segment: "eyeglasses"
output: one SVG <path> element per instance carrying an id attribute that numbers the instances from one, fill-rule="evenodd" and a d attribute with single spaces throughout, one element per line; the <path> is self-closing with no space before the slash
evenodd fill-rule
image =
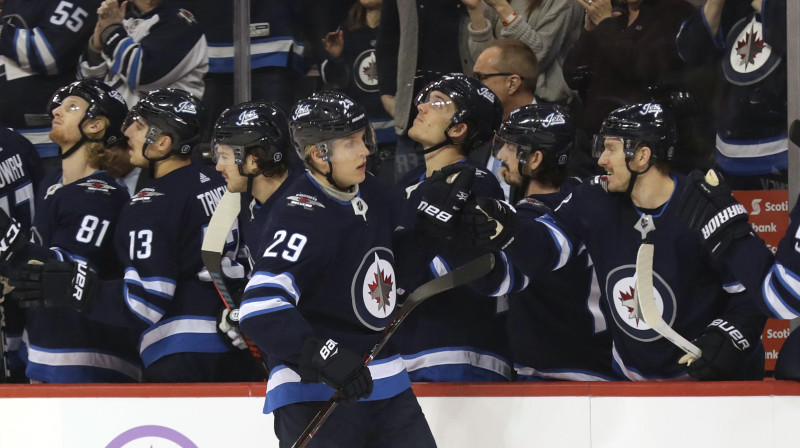
<path id="1" fill-rule="evenodd" d="M 482 83 L 487 79 L 492 77 L 501 76 L 510 76 L 515 74 L 513 73 L 504 72 L 500 73 L 492 73 L 484 74 L 477 72 L 473 73 L 473 77 Z M 520 78 L 523 79 L 525 78 Z"/>

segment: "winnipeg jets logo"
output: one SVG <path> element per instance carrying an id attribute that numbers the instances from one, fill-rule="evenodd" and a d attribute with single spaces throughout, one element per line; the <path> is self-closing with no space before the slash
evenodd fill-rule
<path id="1" fill-rule="evenodd" d="M 58 184 L 51 185 L 46 191 L 46 193 L 44 199 L 46 199 L 53 194 L 64 185 L 60 183 L 56 183 Z"/>
<path id="2" fill-rule="evenodd" d="M 492 91 L 488 88 L 486 87 L 482 87 L 478 89 L 477 93 L 481 96 L 485 98 L 490 102 L 494 102 L 496 97 Z"/>
<path id="3" fill-rule="evenodd" d="M 612 270 L 607 276 L 605 286 L 606 299 L 611 309 L 611 314 L 618 328 L 636 340 L 647 342 L 657 339 L 661 336 L 656 333 L 640 318 L 637 312 L 636 295 L 635 265 L 625 265 Z M 673 291 L 655 271 L 653 275 L 654 294 L 659 312 L 663 317 L 664 321 L 671 325 L 675 319 L 676 301 Z"/>
<path id="4" fill-rule="evenodd" d="M 183 101 L 185 102 L 181 102 L 178 106 L 173 108 L 177 113 L 182 113 L 197 114 L 197 110 L 196 106 L 192 103 L 188 101 Z"/>
<path id="5" fill-rule="evenodd" d="M 118 101 L 119 102 L 124 105 L 126 105 L 126 103 L 123 96 L 116 90 L 111 90 L 109 93 L 111 97 Z"/>
<path id="6" fill-rule="evenodd" d="M 642 106 L 639 113 L 642 115 L 646 115 L 650 114 L 657 115 L 663 111 L 660 105 L 655 103 L 647 103 Z"/>
<path id="7" fill-rule="evenodd" d="M 380 247 L 372 250 L 366 254 L 357 272 L 353 284 L 353 308 L 358 319 L 367 327 L 374 330 L 381 330 L 389 321 L 393 312 L 397 306 L 397 291 L 395 273 L 393 266 L 393 255 L 388 249 Z"/>
<path id="8" fill-rule="evenodd" d="M 370 48 L 357 56 L 354 65 L 357 70 L 353 77 L 358 87 L 362 90 L 368 92 L 376 92 L 378 89 L 378 78 L 375 52 L 374 48 Z"/>
<path id="9" fill-rule="evenodd" d="M 750 72 L 759 68 L 765 63 L 771 52 L 771 47 L 763 41 L 762 25 L 754 16 L 750 23 L 741 31 L 737 38 L 734 46 L 731 51 L 731 65 L 738 71 L 742 73 Z"/>
<path id="10" fill-rule="evenodd" d="M 293 119 L 296 119 L 310 114 L 311 113 L 311 109 L 310 105 L 304 104 L 297 107 L 293 115 Z"/>
<path id="11" fill-rule="evenodd" d="M 553 112 L 546 117 L 542 124 L 546 128 L 552 126 L 565 124 L 565 119 L 563 114 L 557 112 Z"/>
<path id="12" fill-rule="evenodd" d="M 253 109 L 243 111 L 241 114 L 240 114 L 236 123 L 237 126 L 251 125 L 254 121 L 258 119 L 258 113 Z"/>

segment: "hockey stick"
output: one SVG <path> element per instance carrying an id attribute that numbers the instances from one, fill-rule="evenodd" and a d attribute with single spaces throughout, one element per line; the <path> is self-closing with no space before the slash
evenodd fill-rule
<path id="1" fill-rule="evenodd" d="M 420 304 L 427 299 L 442 292 L 464 285 L 489 273 L 494 267 L 495 259 L 493 254 L 485 254 L 461 266 L 442 276 L 421 285 L 412 292 L 398 310 L 392 321 L 384 328 L 381 338 L 365 356 L 364 365 L 367 366 L 377 355 L 407 316 Z M 291 448 L 305 448 L 338 405 L 338 397 L 335 393 L 324 406 L 318 412 L 295 442 Z"/>
<path id="2" fill-rule="evenodd" d="M 225 192 L 213 213 L 206 230 L 201 248 L 201 257 L 224 304 L 229 311 L 236 310 L 238 306 L 233 299 L 224 281 L 222 265 L 222 256 L 227 237 L 240 211 L 241 205 L 240 193 Z M 261 353 L 252 341 L 243 336 L 253 357 L 264 363 Z M 232 320 L 238 321 L 238 316 L 232 316 Z"/>
<path id="3" fill-rule="evenodd" d="M 10 377 L 10 373 L 8 365 L 7 352 L 6 324 L 4 307 L 2 303 L 4 297 L 0 297 L 0 370 L 0 383 L 5 383 Z"/>
<path id="4" fill-rule="evenodd" d="M 687 356 L 691 356 L 695 358 L 700 358 L 701 350 L 669 326 L 664 320 L 657 306 L 653 284 L 653 264 L 654 246 L 647 236 L 649 232 L 655 229 L 651 216 L 644 214 L 634 227 L 642 233 L 642 243 L 638 249 L 636 265 L 635 282 L 635 297 L 636 315 L 655 331 L 688 354 L 680 359 L 689 363 Z"/>

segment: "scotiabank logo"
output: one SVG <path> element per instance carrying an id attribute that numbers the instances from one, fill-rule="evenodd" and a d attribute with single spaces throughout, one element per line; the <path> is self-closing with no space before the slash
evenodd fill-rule
<path id="1" fill-rule="evenodd" d="M 116 437 L 104 448 L 199 448 L 196 444 L 179 432 L 170 428 L 154 425 L 147 425 L 129 429 Z"/>
<path id="2" fill-rule="evenodd" d="M 751 204 L 751 208 L 752 210 L 751 215 L 756 216 L 754 215 L 759 215 L 761 211 L 760 204 L 763 200 L 761 198 L 757 198 L 752 200 Z"/>

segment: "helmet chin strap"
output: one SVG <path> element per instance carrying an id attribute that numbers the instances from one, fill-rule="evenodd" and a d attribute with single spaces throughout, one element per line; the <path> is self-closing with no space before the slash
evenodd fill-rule
<path id="1" fill-rule="evenodd" d="M 72 146 L 65 152 L 61 152 L 59 147 L 59 158 L 62 160 L 66 159 L 85 143 L 90 142 L 103 142 L 102 138 L 89 138 L 83 131 L 82 127 L 88 118 L 85 114 L 79 123 L 78 127 L 81 137 L 79 141 Z"/>
<path id="2" fill-rule="evenodd" d="M 640 174 L 641 175 L 647 173 L 652 166 L 652 163 L 648 162 L 648 166 L 644 171 L 638 172 L 632 170 L 629 164 L 630 160 L 629 158 L 626 162 L 626 167 L 631 175 L 628 186 L 626 190 L 626 195 L 630 198 L 634 185 L 634 184 Z"/>
<path id="3" fill-rule="evenodd" d="M 248 174 L 244 173 L 243 166 L 242 164 L 238 165 L 238 170 L 241 176 L 247 177 L 247 182 L 246 193 L 250 195 L 251 196 L 253 196 L 252 192 L 254 180 L 257 174 Z"/>
<path id="4" fill-rule="evenodd" d="M 448 131 L 455 125 L 452 122 L 444 131 L 444 135 L 445 139 L 441 142 L 430 147 L 416 152 L 423 155 L 428 154 L 441 148 L 447 146 L 454 145 L 452 138 L 448 135 Z"/>
<path id="5" fill-rule="evenodd" d="M 144 159 L 148 161 L 148 166 L 149 174 L 152 179 L 155 179 L 155 168 L 156 162 L 164 160 L 172 156 L 171 152 L 157 158 L 150 158 L 146 156 L 146 149 L 149 145 L 154 143 L 155 139 L 147 138 L 142 147 L 141 153 Z"/>

